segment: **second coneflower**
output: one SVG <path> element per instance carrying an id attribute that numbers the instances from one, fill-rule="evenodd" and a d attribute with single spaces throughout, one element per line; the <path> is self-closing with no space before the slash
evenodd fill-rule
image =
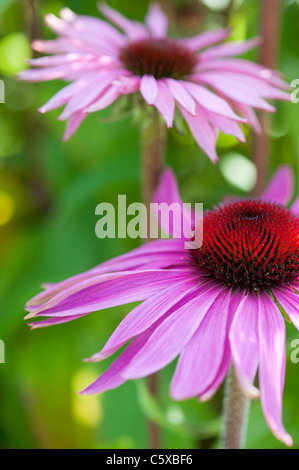
<path id="1" fill-rule="evenodd" d="M 299 286 L 299 199 L 289 209 L 285 206 L 292 197 L 293 187 L 292 171 L 287 167 L 281 167 L 274 179 L 261 198 L 227 201 L 203 215 L 203 230 L 195 214 L 182 210 L 182 217 L 192 220 L 196 236 L 201 242 L 196 249 L 185 249 L 185 239 L 158 240 L 96 267 L 89 271 L 51 286 L 28 303 L 29 318 L 44 316 L 48 318 L 32 325 L 34 328 L 67 322 L 97 310 L 137 301 L 143 301 L 122 321 L 101 351 L 89 360 L 98 361 L 107 358 L 132 339 L 129 344 L 103 375 L 83 392 L 89 394 L 102 392 L 119 386 L 127 380 L 146 376 L 163 368 L 178 356 L 179 358 L 170 388 L 172 397 L 177 400 L 198 396 L 201 401 L 211 398 L 226 376 L 231 362 L 234 367 L 239 386 L 248 397 L 255 398 L 260 394 L 253 384 L 257 368 L 262 406 L 267 423 L 274 435 L 289 446 L 293 441 L 282 425 L 282 400 L 285 371 L 285 326 L 282 310 L 299 330 L 298 290 Z M 178 203 L 182 206 L 173 174 L 168 169 L 163 176 L 155 198 L 155 202 Z M 162 227 L 167 230 L 168 214 L 161 211 Z M 181 228 L 182 219 L 173 219 L 172 229 Z"/>
<path id="2" fill-rule="evenodd" d="M 37 82 L 60 79 L 70 83 L 39 110 L 43 113 L 66 105 L 59 119 L 68 121 L 65 138 L 69 138 L 89 114 L 106 108 L 123 95 L 139 94 L 147 104 L 156 108 L 169 128 L 173 125 L 176 105 L 186 121 L 197 143 L 213 162 L 217 162 L 216 143 L 218 130 L 234 136 L 241 141 L 246 141 L 239 124 L 247 121 L 258 132 L 259 124 L 253 109 L 273 111 L 274 107 L 265 100 L 270 99 L 289 100 L 289 95 L 283 91 L 287 86 L 279 74 L 249 61 L 235 58 L 259 44 L 259 40 L 255 39 L 239 43 L 232 42 L 219 45 L 230 35 L 229 30 L 223 29 L 203 33 L 191 38 L 183 39 L 167 38 L 167 18 L 157 4 L 152 4 L 146 17 L 145 24 L 129 20 L 105 4 L 100 4 L 100 11 L 123 31 L 121 32 L 103 20 L 87 16 L 78 16 L 68 9 L 61 10 L 61 19 L 49 14 L 46 18 L 47 25 L 58 35 L 58 39 L 46 41 L 38 40 L 33 43 L 34 50 L 54 55 L 28 61 L 35 68 L 20 73 L 20 79 Z"/>

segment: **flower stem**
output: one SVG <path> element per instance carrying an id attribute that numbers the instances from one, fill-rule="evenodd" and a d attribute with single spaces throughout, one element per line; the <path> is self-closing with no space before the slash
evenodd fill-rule
<path id="1" fill-rule="evenodd" d="M 227 449 L 241 449 L 244 447 L 245 441 L 248 417 L 250 401 L 242 392 L 238 384 L 233 366 L 231 364 L 226 380 L 224 395 L 223 410 L 223 424 L 224 424 L 222 436 L 222 448 Z"/>
<path id="2" fill-rule="evenodd" d="M 153 113 L 150 121 L 146 123 L 142 130 L 142 153 L 143 157 L 142 162 L 142 187 L 143 203 L 147 206 L 147 211 L 149 214 L 149 208 L 152 201 L 154 192 L 156 189 L 163 169 L 167 134 L 167 129 L 161 117 L 157 111 L 153 109 Z M 148 228 L 148 234 L 149 232 L 149 226 Z"/>
<path id="3" fill-rule="evenodd" d="M 260 64 L 270 69 L 274 69 L 276 65 L 278 44 L 281 9 L 282 0 L 262 0 L 261 5 L 261 31 L 260 35 L 263 39 L 260 49 Z M 260 135 L 256 135 L 254 141 L 254 161 L 257 168 L 257 181 L 254 190 L 254 196 L 259 196 L 265 188 L 267 180 L 270 155 L 270 144 L 269 131 L 271 123 L 271 117 L 269 113 L 261 111 L 259 115 L 262 131 Z"/>
<path id="4" fill-rule="evenodd" d="M 150 241 L 150 204 L 153 199 L 153 195 L 158 185 L 161 174 L 163 170 L 167 135 L 167 129 L 165 125 L 157 111 L 153 109 L 153 113 L 150 121 L 146 123 L 142 129 L 142 198 L 147 210 L 147 240 Z M 156 423 L 149 421 L 148 425 L 149 433 L 150 445 L 152 449 L 160 449 L 161 445 L 160 432 L 159 427 Z M 154 396 L 158 396 L 159 378 L 157 373 L 149 376 L 149 387 L 150 393 Z"/>

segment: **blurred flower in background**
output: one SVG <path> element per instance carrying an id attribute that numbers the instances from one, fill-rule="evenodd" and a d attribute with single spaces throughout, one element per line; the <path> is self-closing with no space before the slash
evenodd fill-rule
<path id="1" fill-rule="evenodd" d="M 37 40 L 33 42 L 33 48 L 38 51 L 55 55 L 28 60 L 34 68 L 20 73 L 20 79 L 34 82 L 61 79 L 71 83 L 60 91 L 39 110 L 43 113 L 67 105 L 59 119 L 68 121 L 64 140 L 69 139 L 89 114 L 106 108 L 123 95 L 129 95 L 139 92 L 146 103 L 157 108 L 168 128 L 173 126 L 176 104 L 185 119 L 197 143 L 213 162 L 217 162 L 216 143 L 219 130 L 244 142 L 246 138 L 238 124 L 247 122 L 257 131 L 261 130 L 253 108 L 271 111 L 276 110 L 265 99 L 290 100 L 290 95 L 281 89 L 289 88 L 279 74 L 248 61 L 234 58 L 259 44 L 259 39 L 215 45 L 224 41 L 231 34 L 229 29 L 209 31 L 187 39 L 172 39 L 166 37 L 168 24 L 167 18 L 157 3 L 151 5 L 144 24 L 129 20 L 104 3 L 99 6 L 102 13 L 124 32 L 122 33 L 103 20 L 88 16 L 76 15 L 69 9 L 60 10 L 61 19 L 51 14 L 46 17 L 46 24 L 59 35 L 57 39 L 48 41 Z"/>

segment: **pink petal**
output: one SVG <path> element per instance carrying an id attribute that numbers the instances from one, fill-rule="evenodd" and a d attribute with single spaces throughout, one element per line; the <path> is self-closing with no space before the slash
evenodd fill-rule
<path id="1" fill-rule="evenodd" d="M 140 86 L 140 91 L 143 97 L 148 104 L 153 105 L 157 97 L 158 91 L 158 85 L 156 80 L 154 76 L 150 75 L 145 75 L 141 77 Z"/>
<path id="2" fill-rule="evenodd" d="M 143 332 L 165 314 L 169 314 L 173 311 L 176 304 L 197 288 L 197 280 L 190 275 L 190 281 L 184 281 L 176 284 L 170 287 L 148 299 L 131 311 L 118 326 L 101 351 L 90 358 L 89 361 L 95 362 L 100 361 L 110 356 L 129 340 Z"/>
<path id="3" fill-rule="evenodd" d="M 267 188 L 264 192 L 261 197 L 262 199 L 281 204 L 288 204 L 292 196 L 294 189 L 294 177 L 293 172 L 291 167 L 287 165 L 281 165 L 276 172 Z"/>
<path id="4" fill-rule="evenodd" d="M 99 8 L 103 15 L 116 25 L 123 30 L 130 39 L 136 41 L 142 39 L 148 38 L 149 35 L 144 25 L 138 22 L 134 22 L 129 20 L 118 12 L 109 6 L 105 3 L 100 3 Z"/>
<path id="5" fill-rule="evenodd" d="M 194 83 L 190 82 L 184 82 L 184 85 L 197 102 L 206 109 L 226 117 L 232 119 L 242 122 L 244 122 L 243 118 L 235 114 L 229 104 L 223 99 L 212 92 L 206 88 Z"/>
<path id="6" fill-rule="evenodd" d="M 235 102 L 234 104 L 240 112 L 247 120 L 250 125 L 257 134 L 260 134 L 262 131 L 262 129 L 256 114 L 255 111 L 248 106 L 242 104 L 238 102 Z"/>
<path id="7" fill-rule="evenodd" d="M 114 86 L 112 86 L 106 90 L 99 99 L 95 101 L 92 105 L 87 108 L 86 112 L 89 113 L 95 112 L 103 109 L 107 107 L 113 103 L 121 94 L 118 89 Z"/>
<path id="8" fill-rule="evenodd" d="M 168 26 L 168 20 L 166 16 L 158 3 L 150 3 L 149 11 L 146 16 L 146 24 L 149 29 L 152 36 L 156 38 L 162 38 L 166 37 Z"/>
<path id="9" fill-rule="evenodd" d="M 32 330 L 34 329 L 46 327 L 65 323 L 75 320 L 84 316 L 85 315 L 74 315 L 76 316 L 62 317 L 57 317 L 51 318 L 37 322 L 31 323 L 28 323 Z"/>
<path id="10" fill-rule="evenodd" d="M 158 87 L 158 93 L 154 105 L 160 113 L 165 121 L 168 128 L 172 127 L 175 111 L 175 103 L 174 99 L 167 86 L 162 80 L 157 81 Z"/>
<path id="11" fill-rule="evenodd" d="M 213 71 L 217 70 L 221 72 L 225 71 L 228 72 L 237 72 L 244 75 L 251 75 L 280 88 L 288 89 L 289 85 L 285 81 L 280 78 L 278 72 L 268 69 L 258 64 L 242 59 L 237 59 L 233 59 L 215 60 L 206 60 L 203 62 L 199 62 L 197 69 L 198 72 L 205 71 Z"/>
<path id="12" fill-rule="evenodd" d="M 219 29 L 221 30 L 206 31 L 208 32 L 201 33 L 193 38 L 189 38 L 180 40 L 181 43 L 188 47 L 191 51 L 196 51 L 220 42 L 224 40 L 231 34 L 231 30 L 227 29 Z"/>
<path id="13" fill-rule="evenodd" d="M 210 122 L 213 126 L 221 131 L 226 134 L 234 136 L 241 142 L 245 142 L 246 140 L 245 136 L 240 128 L 237 123 L 232 120 L 218 114 L 212 112 L 206 111 L 207 116 Z"/>
<path id="14" fill-rule="evenodd" d="M 215 287 L 213 283 L 199 286 L 197 292 L 193 294 L 193 299 L 188 302 L 168 316 L 154 332 L 147 343 L 133 359 L 128 367 L 123 373 L 123 377 L 130 379 L 143 377 L 157 371 L 171 362 L 183 349 L 191 338 L 219 293 L 219 288 Z"/>
<path id="15" fill-rule="evenodd" d="M 269 296 L 264 293 L 260 293 L 258 297 L 259 304 L 258 321 L 259 347 L 260 362 L 259 373 L 259 379 L 261 394 L 261 401 L 264 414 L 267 422 L 274 435 L 288 446 L 292 446 L 292 438 L 285 430 L 282 423 L 282 400 L 285 372 L 285 326 L 283 318 L 279 310 Z"/>
<path id="16" fill-rule="evenodd" d="M 216 58 L 225 57 L 230 57 L 242 54 L 258 46 L 261 42 L 260 38 L 253 39 L 241 42 L 232 42 L 222 45 L 213 47 L 201 53 L 201 60 L 208 60 Z"/>
<path id="17" fill-rule="evenodd" d="M 299 196 L 292 205 L 291 208 L 292 212 L 299 216 Z"/>
<path id="18" fill-rule="evenodd" d="M 273 293 L 275 297 L 290 319 L 296 328 L 299 330 L 299 295 L 294 292 L 293 290 L 286 286 L 282 288 L 277 288 L 273 289 Z"/>
<path id="19" fill-rule="evenodd" d="M 196 116 L 192 116 L 188 113 L 181 107 L 180 108 L 183 115 L 197 143 L 208 156 L 214 164 L 218 161 L 218 157 L 216 151 L 216 137 L 214 132 L 207 120 L 203 110 L 197 105 L 196 112 Z"/>
<path id="20" fill-rule="evenodd" d="M 241 388 L 249 398 L 254 399 L 259 396 L 259 392 L 252 384 L 257 370 L 259 357 L 258 332 L 258 302 L 255 294 L 244 295 L 236 311 L 234 319 L 231 326 L 229 335 L 232 357 L 236 374 Z"/>
<path id="21" fill-rule="evenodd" d="M 271 112 L 275 111 L 274 107 L 268 103 L 252 89 L 249 90 L 247 85 L 241 81 L 232 80 L 228 78 L 223 76 L 220 72 L 216 73 L 203 73 L 195 76 L 197 79 L 213 88 L 224 95 L 233 100 L 249 106 L 251 106 Z"/>
<path id="22" fill-rule="evenodd" d="M 165 80 L 167 84 L 171 93 L 177 102 L 185 108 L 190 114 L 194 115 L 196 114 L 195 107 L 196 109 L 196 104 L 194 100 L 186 88 L 180 81 L 169 78 Z"/>
<path id="23" fill-rule="evenodd" d="M 72 115 L 72 116 L 68 122 L 66 128 L 65 135 L 64 133 L 63 141 L 67 141 L 77 130 L 87 116 L 86 112 L 79 111 Z"/>
<path id="24" fill-rule="evenodd" d="M 171 395 L 173 399 L 178 400 L 187 399 L 204 392 L 213 381 L 216 376 L 223 359 L 226 336 L 226 330 L 228 315 L 228 310 L 231 299 L 231 292 L 228 288 L 223 288 L 207 313 L 196 331 L 182 352 L 179 359 L 171 384 Z"/>
<path id="25" fill-rule="evenodd" d="M 82 110 L 82 111 L 91 106 L 94 102 L 99 100 L 105 93 L 108 87 L 111 83 L 115 76 L 115 73 L 102 73 L 95 77 L 93 76 L 84 80 L 84 87 L 81 91 L 71 98 L 63 112 L 60 116 L 58 120 L 64 120 L 69 119 L 72 115 L 78 111 Z"/>
<path id="26" fill-rule="evenodd" d="M 80 93 L 81 89 L 84 87 L 84 83 L 81 82 L 83 81 L 76 81 L 72 83 L 63 88 L 50 99 L 46 104 L 42 106 L 39 110 L 41 113 L 45 113 L 52 110 L 56 109 L 62 106 L 68 102 L 72 97 L 78 93 Z"/>

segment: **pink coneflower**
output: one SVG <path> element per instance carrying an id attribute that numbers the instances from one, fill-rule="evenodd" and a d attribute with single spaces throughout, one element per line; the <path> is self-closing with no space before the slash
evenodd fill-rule
<path id="1" fill-rule="evenodd" d="M 218 130 L 234 136 L 244 143 L 245 138 L 239 124 L 247 121 L 258 132 L 260 128 L 253 108 L 269 111 L 276 109 L 265 100 L 270 99 L 289 100 L 289 95 L 283 91 L 287 86 L 279 74 L 249 61 L 235 58 L 259 44 L 259 39 L 215 45 L 224 41 L 231 32 L 226 29 L 206 32 L 192 38 L 182 39 L 167 38 L 167 19 L 158 4 L 153 3 L 146 17 L 145 25 L 129 20 L 105 4 L 100 4 L 99 8 L 105 16 L 124 32 L 119 31 L 103 20 L 87 16 L 78 16 L 68 9 L 62 9 L 60 19 L 51 14 L 46 16 L 46 23 L 58 36 L 56 40 L 34 41 L 33 48 L 40 52 L 54 55 L 28 61 L 35 69 L 25 71 L 20 74 L 21 79 L 35 82 L 61 79 L 71 83 L 61 90 L 39 110 L 43 113 L 67 105 L 59 119 L 68 121 L 64 139 L 68 139 L 77 129 L 88 114 L 108 107 L 122 95 L 128 95 L 138 92 L 147 104 L 157 108 L 169 128 L 173 126 L 176 105 L 184 117 L 198 144 L 213 162 L 217 162 L 216 145 Z"/>
<path id="2" fill-rule="evenodd" d="M 293 441 L 282 425 L 282 400 L 285 370 L 285 325 L 281 308 L 299 330 L 298 292 L 299 282 L 299 198 L 289 209 L 285 206 L 292 196 L 293 186 L 292 171 L 286 166 L 282 166 L 261 198 L 228 201 L 203 214 L 203 243 L 200 249 L 185 249 L 185 239 L 157 240 L 124 255 L 104 263 L 91 270 L 51 286 L 28 303 L 30 313 L 27 318 L 46 316 L 46 320 L 31 324 L 33 328 L 63 323 L 101 309 L 137 301 L 144 301 L 126 316 L 100 352 L 91 357 L 90 361 L 100 361 L 112 355 L 127 342 L 133 340 L 106 371 L 82 393 L 90 394 L 102 392 L 119 386 L 127 380 L 146 376 L 163 368 L 178 356 L 179 358 L 170 388 L 171 395 L 176 401 L 197 396 L 201 402 L 212 397 L 224 379 L 232 361 L 241 388 L 249 398 L 257 398 L 259 392 L 252 383 L 258 368 L 261 402 L 266 420 L 274 435 L 289 446 Z M 181 203 L 174 177 L 170 170 L 166 170 L 156 193 L 156 202 Z M 196 217 L 193 213 L 195 236 L 201 237 Z M 166 230 L 166 219 L 162 214 L 162 227 Z M 183 212 L 183 217 L 190 218 L 190 212 Z M 171 230 L 182 221 L 175 220 Z"/>

